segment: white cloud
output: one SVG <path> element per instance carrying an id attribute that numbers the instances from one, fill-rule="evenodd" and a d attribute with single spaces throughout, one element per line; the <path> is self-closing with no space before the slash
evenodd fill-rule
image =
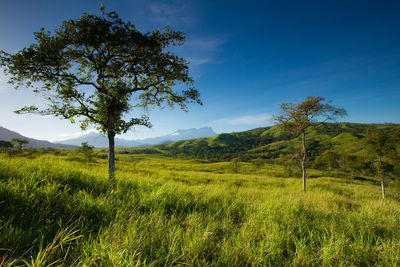
<path id="1" fill-rule="evenodd" d="M 195 51 L 212 52 L 218 49 L 218 47 L 225 43 L 225 40 L 220 38 L 200 38 L 196 39 L 188 40 L 185 44 L 186 48 L 189 48 Z"/>
<path id="2" fill-rule="evenodd" d="M 154 2 L 147 6 L 147 10 L 150 15 L 149 18 L 155 21 L 165 25 L 188 24 L 192 24 L 195 18 L 192 6 L 187 2 L 183 0 L 173 0 L 175 1 L 162 2 L 160 1 Z"/>
<path id="3" fill-rule="evenodd" d="M 220 62 L 218 58 L 218 51 L 221 47 L 221 46 L 227 41 L 221 38 L 205 37 L 199 37 L 187 40 L 183 46 L 174 49 L 177 54 L 184 57 L 188 59 L 192 66 L 197 66 L 207 64 L 216 64 Z"/>
<path id="4" fill-rule="evenodd" d="M 189 61 L 191 65 L 200 65 L 212 62 L 212 59 L 210 58 L 189 58 L 188 61 Z"/>
<path id="5" fill-rule="evenodd" d="M 218 125 L 247 125 L 270 124 L 272 119 L 272 115 L 267 113 L 263 113 L 261 114 L 247 115 L 234 117 L 224 118 L 219 119 L 212 122 L 214 123 L 211 124 Z"/>
<path id="6" fill-rule="evenodd" d="M 99 133 L 99 131 L 95 129 L 88 129 L 90 130 L 83 131 L 72 133 L 66 133 L 58 134 L 56 135 L 60 138 L 57 138 L 61 140 L 75 138 L 91 133 Z"/>

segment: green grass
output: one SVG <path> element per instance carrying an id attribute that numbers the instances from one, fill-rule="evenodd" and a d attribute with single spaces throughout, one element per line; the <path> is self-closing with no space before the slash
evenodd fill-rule
<path id="1" fill-rule="evenodd" d="M 400 218 L 399 187 L 397 182 L 389 183 L 387 200 L 381 200 L 379 185 L 369 178 L 363 181 L 320 177 L 320 172 L 311 170 L 308 182 L 307 193 L 301 192 L 301 180 L 296 178 L 281 178 L 283 170 L 281 166 L 265 164 L 260 169 L 250 163 L 240 163 L 239 173 L 234 173 L 230 162 L 211 163 L 204 161 L 174 159 L 155 155 L 117 155 L 117 185 L 111 188 L 108 183 L 105 160 L 89 163 L 67 160 L 68 157 L 47 155 L 31 159 L 0 155 L 0 261 L 5 265 L 24 265 L 39 266 L 44 265 L 133 266 L 150 265 L 241 266 L 245 265 L 266 266 L 320 265 L 329 266 L 400 266 Z"/>

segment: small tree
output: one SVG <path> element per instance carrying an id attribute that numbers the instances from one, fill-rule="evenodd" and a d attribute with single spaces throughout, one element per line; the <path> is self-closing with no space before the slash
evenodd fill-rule
<path id="1" fill-rule="evenodd" d="M 81 142 L 81 146 L 78 150 L 79 153 L 83 154 L 83 155 L 88 162 L 92 161 L 94 156 L 94 150 L 93 152 L 94 147 L 88 144 L 88 142 L 83 142 L 82 144 Z"/>
<path id="2" fill-rule="evenodd" d="M 167 27 L 163 30 L 156 30 L 150 33 L 140 33 L 131 22 L 123 22 L 115 12 L 105 13 L 102 6 L 100 16 L 84 14 L 77 20 L 64 21 L 61 26 L 52 33 L 42 28 L 39 32 L 34 33 L 36 43 L 14 54 L 9 54 L 1 50 L 0 63 L 11 76 L 10 80 L 17 88 L 22 85 L 33 87 L 35 92 L 43 92 L 49 103 L 48 108 L 42 109 L 32 106 L 22 108 L 16 113 L 37 113 L 45 115 L 49 114 L 68 119 L 73 123 L 77 117 L 81 120 L 81 128 L 86 129 L 91 123 L 108 136 L 109 144 L 108 168 L 110 181 L 115 182 L 115 166 L 114 135 L 126 132 L 135 125 L 151 126 L 147 116 L 126 119 L 133 107 L 144 107 L 165 105 L 170 106 L 178 105 L 186 111 L 187 104 L 193 102 L 201 104 L 198 91 L 192 87 L 193 81 L 188 72 L 188 61 L 172 53 L 170 47 L 183 45 L 185 39 L 183 33 L 174 31 Z M 186 85 L 187 89 L 180 91 L 172 90 L 178 84 Z"/>
<path id="3" fill-rule="evenodd" d="M 302 145 L 302 160 L 301 164 L 303 184 L 303 190 L 306 190 L 306 165 L 307 153 L 305 136 L 305 132 L 308 127 L 316 125 L 316 123 L 324 121 L 333 120 L 340 116 L 344 116 L 347 114 L 345 110 L 330 105 L 331 100 L 323 104 L 324 98 L 322 97 L 318 97 L 308 96 L 306 100 L 298 104 L 288 103 L 283 103 L 280 105 L 281 111 L 281 115 L 274 117 L 274 121 L 292 132 L 296 136 L 301 135 Z"/>
<path id="4" fill-rule="evenodd" d="M 314 168 L 322 170 L 322 176 L 325 176 L 325 172 L 328 168 L 328 164 L 326 158 L 321 155 L 315 158 L 313 166 L 314 166 Z"/>
<path id="5" fill-rule="evenodd" d="M 385 175 L 393 170 L 393 167 L 390 163 L 390 159 L 396 151 L 395 142 L 395 137 L 392 132 L 384 131 L 380 131 L 372 130 L 367 132 L 365 139 L 363 141 L 366 149 L 368 153 L 372 158 L 372 165 L 376 170 L 378 178 L 381 180 L 382 197 L 385 198 Z"/>
<path id="6" fill-rule="evenodd" d="M 12 148 L 13 146 L 12 142 L 8 141 L 6 141 L 0 140 L 0 149 L 5 149 Z"/>
<path id="7" fill-rule="evenodd" d="M 234 173 L 238 173 L 240 169 L 240 158 L 236 157 L 235 159 L 234 157 L 231 161 L 231 164 L 232 170 Z"/>
<path id="8" fill-rule="evenodd" d="M 298 151 L 291 151 L 287 154 L 281 153 L 279 156 L 276 160 L 276 162 L 284 167 L 284 173 L 285 177 L 300 177 L 301 173 L 299 165 L 300 165 L 300 155 Z"/>
<path id="9" fill-rule="evenodd" d="M 316 157 L 315 161 L 315 165 L 319 167 L 323 172 L 323 177 L 325 174 L 325 170 L 331 171 L 338 168 L 339 167 L 339 163 L 338 163 L 340 155 L 334 151 L 330 150 L 326 150 L 328 151 L 325 151 L 320 155 Z M 336 172 L 336 178 L 337 176 L 337 170 Z"/>
<path id="10" fill-rule="evenodd" d="M 254 165 L 257 170 L 261 169 L 261 168 L 265 163 L 263 159 L 261 158 L 257 158 L 252 160 L 252 164 Z"/>
<path id="11" fill-rule="evenodd" d="M 28 144 L 29 142 L 28 140 L 19 138 L 13 138 L 11 141 L 13 145 L 17 148 L 20 153 L 22 153 L 22 152 L 24 145 Z"/>
<path id="12" fill-rule="evenodd" d="M 358 155 L 343 152 L 338 155 L 340 155 L 338 163 L 340 171 L 341 170 L 351 175 L 349 176 L 353 179 L 358 175 L 369 173 L 371 173 L 371 167 L 372 167 L 369 163 L 366 157 L 362 155 Z"/>

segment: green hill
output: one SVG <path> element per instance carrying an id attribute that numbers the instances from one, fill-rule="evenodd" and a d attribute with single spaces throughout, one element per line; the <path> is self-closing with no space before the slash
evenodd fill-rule
<path id="1" fill-rule="evenodd" d="M 300 146 L 300 139 L 290 134 L 279 126 L 266 127 L 254 129 L 242 132 L 224 133 L 208 138 L 201 138 L 142 148 L 129 148 L 122 150 L 128 153 L 159 153 L 167 155 L 184 155 L 189 157 L 216 160 L 224 160 L 239 157 L 245 160 L 250 160 L 255 158 L 274 159 L 278 158 L 280 154 L 284 154 L 298 150 Z M 400 125 L 396 124 L 367 124 L 345 123 L 322 123 L 317 126 L 309 128 L 306 133 L 306 141 L 311 153 L 310 157 L 315 157 L 327 150 L 332 150 L 341 152 L 356 153 L 362 149 L 359 143 L 369 129 L 386 130 L 400 130 Z"/>

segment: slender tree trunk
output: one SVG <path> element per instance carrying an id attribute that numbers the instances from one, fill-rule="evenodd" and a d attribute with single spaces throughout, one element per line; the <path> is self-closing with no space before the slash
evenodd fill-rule
<path id="1" fill-rule="evenodd" d="M 382 196 L 384 199 L 385 197 L 385 182 L 384 175 L 382 167 L 382 161 L 383 160 L 379 159 L 378 168 L 378 173 L 381 179 Z"/>
<path id="2" fill-rule="evenodd" d="M 108 163 L 109 179 L 110 183 L 114 184 L 115 182 L 115 144 L 114 140 L 115 134 L 113 130 L 112 123 L 112 116 L 109 116 L 108 119 L 107 123 L 108 129 L 109 152 L 108 155 Z"/>
<path id="3" fill-rule="evenodd" d="M 306 159 L 306 152 L 305 137 L 305 133 L 306 132 L 302 131 L 302 146 L 303 152 L 302 165 L 302 170 L 303 188 L 304 192 L 306 189 L 306 169 L 305 165 Z"/>

